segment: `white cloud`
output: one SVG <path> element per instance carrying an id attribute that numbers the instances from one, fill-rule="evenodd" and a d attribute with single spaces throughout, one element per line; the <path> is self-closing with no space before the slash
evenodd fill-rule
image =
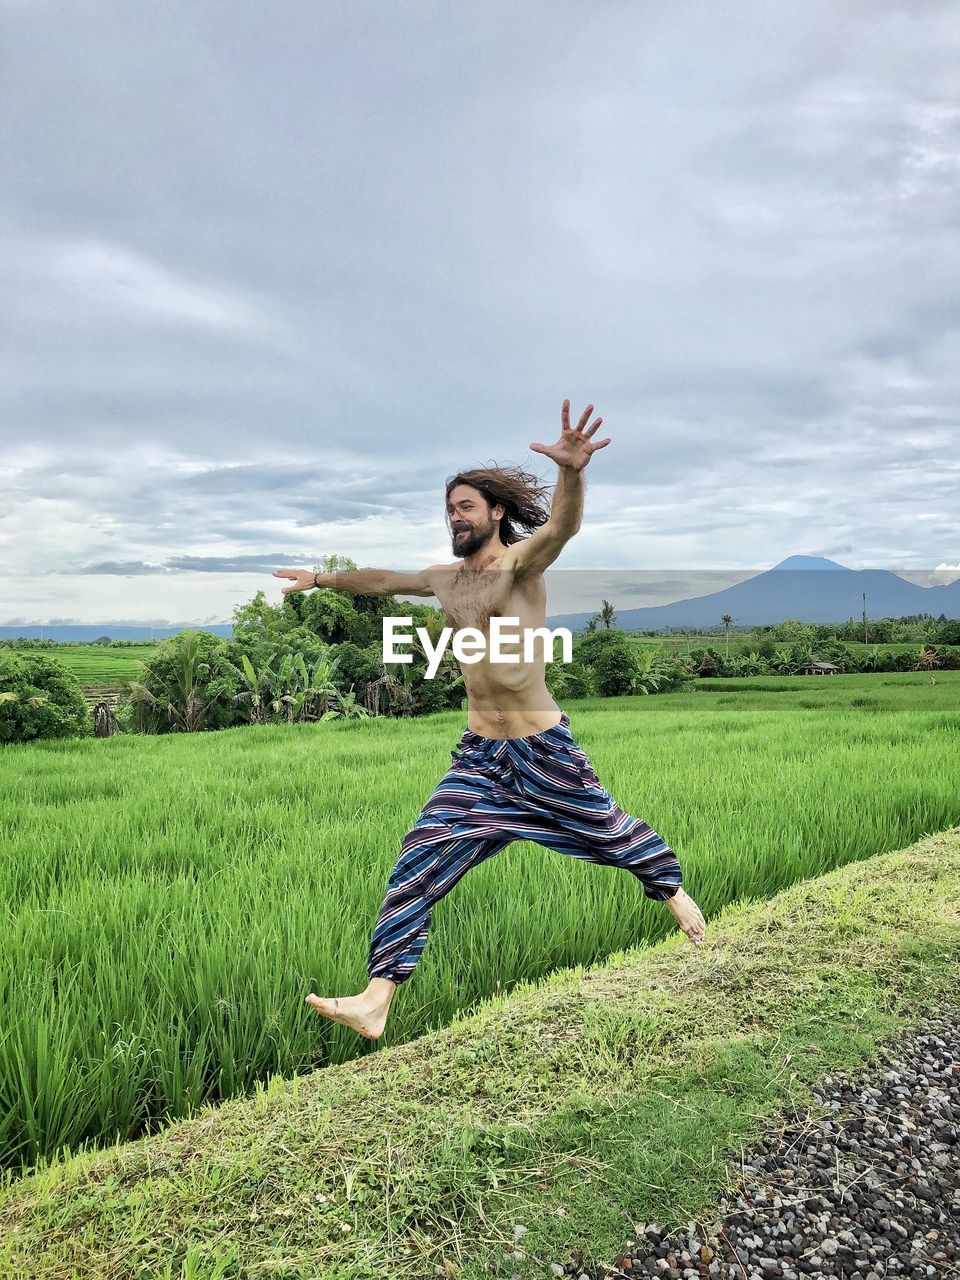
<path id="1" fill-rule="evenodd" d="M 122 322 L 127 323 L 139 317 L 149 320 L 160 317 L 187 325 L 226 331 L 257 332 L 273 327 L 264 312 L 248 299 L 235 292 L 189 279 L 124 246 L 95 239 L 54 241 L 37 251 L 34 261 L 40 271 L 46 271 L 55 283 L 73 294 L 81 303 L 117 313 Z"/>
<path id="2" fill-rule="evenodd" d="M 0 381 L 4 474 L 0 482 L 1 601 L 15 615 L 152 616 L 157 592 L 227 616 L 243 573 L 70 574 L 70 566 L 186 563 L 185 556 L 240 557 L 287 548 L 409 568 L 446 555 L 439 490 L 456 468 L 493 461 L 526 463 L 552 483 L 554 472 L 526 443 L 555 437 L 561 400 L 594 401 L 613 442 L 590 467 L 583 531 L 563 557 L 567 567 L 757 568 L 822 546 L 853 567 L 955 564 L 960 428 L 957 421 L 960 129 L 954 79 L 960 48 L 960 15 L 941 5 L 917 16 L 897 0 L 812 1 L 802 9 L 763 2 L 585 6 L 559 0 L 547 25 L 535 10 L 494 0 L 482 9 L 418 4 L 371 26 L 349 7 L 323 14 L 303 0 L 269 11 L 251 2 L 159 9 L 143 0 L 104 0 L 94 7 L 51 2 L 6 9 L 0 300 L 6 322 Z"/>

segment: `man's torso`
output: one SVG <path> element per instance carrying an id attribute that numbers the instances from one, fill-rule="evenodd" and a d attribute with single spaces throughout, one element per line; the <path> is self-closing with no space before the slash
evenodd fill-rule
<path id="1" fill-rule="evenodd" d="M 561 712 L 545 684 L 544 645 L 538 638 L 530 661 L 523 661 L 523 638 L 526 628 L 546 627 L 546 591 L 542 572 L 514 573 L 508 552 L 501 560 L 492 555 L 475 571 L 454 564 L 433 570 L 431 581 L 434 592 L 444 610 L 448 624 L 456 630 L 471 626 L 483 633 L 489 648 L 491 617 L 518 618 L 520 622 L 505 629 L 508 634 L 520 632 L 517 643 L 501 639 L 501 654 L 518 654 L 517 663 L 492 662 L 488 650 L 477 663 L 460 663 L 468 700 L 468 728 L 481 736 L 498 739 L 522 737 L 541 732 L 559 722 Z"/>

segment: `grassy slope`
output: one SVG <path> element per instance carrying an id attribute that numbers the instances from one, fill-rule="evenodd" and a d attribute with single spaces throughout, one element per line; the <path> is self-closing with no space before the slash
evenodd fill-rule
<path id="1" fill-rule="evenodd" d="M 485 1003 L 476 1013 L 422 1038 L 259 1090 L 255 1098 L 229 1102 L 136 1143 L 74 1157 L 12 1185 L 0 1195 L 0 1274 L 4 1277 L 296 1277 L 433 1276 L 436 1264 L 470 1280 L 491 1275 L 486 1260 L 497 1255 L 521 1276 L 536 1275 L 583 1243 L 593 1258 L 611 1261 L 636 1220 L 707 1221 L 718 1191 L 729 1185 L 722 1148 L 751 1140 L 774 1110 L 808 1102 L 808 1084 L 831 1069 L 854 1066 L 884 1037 L 957 989 L 960 972 L 960 827 L 902 850 L 854 863 L 788 888 L 768 901 L 733 904 L 709 923 L 708 943 L 698 952 L 678 933 L 656 946 L 618 953 L 600 968 L 566 970 Z M 515 1222 L 526 1226 L 522 1258 L 508 1258 Z"/>

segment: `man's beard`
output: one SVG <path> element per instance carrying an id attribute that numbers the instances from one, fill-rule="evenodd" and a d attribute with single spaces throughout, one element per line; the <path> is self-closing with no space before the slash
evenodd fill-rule
<path id="1" fill-rule="evenodd" d="M 468 529 L 463 538 L 458 537 L 456 532 L 452 532 L 452 551 L 455 556 L 463 558 L 472 554 L 486 545 L 495 531 L 496 525 L 491 521 L 488 525 L 480 529 Z"/>

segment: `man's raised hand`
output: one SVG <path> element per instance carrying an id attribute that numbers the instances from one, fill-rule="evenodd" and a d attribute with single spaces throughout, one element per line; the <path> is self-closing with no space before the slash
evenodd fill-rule
<path id="1" fill-rule="evenodd" d="M 569 418 L 570 401 L 564 399 L 561 412 L 561 435 L 559 440 L 550 446 L 534 442 L 528 446 L 533 450 L 542 453 L 554 460 L 559 466 L 569 466 L 579 471 L 586 466 L 594 452 L 610 443 L 612 438 L 606 438 L 595 443 L 592 439 L 603 419 L 598 417 L 585 432 L 584 428 L 595 406 L 588 405 L 575 428 L 571 429 Z"/>
<path id="2" fill-rule="evenodd" d="M 305 570 L 281 569 L 274 572 L 273 576 L 295 579 L 294 585 L 282 588 L 282 594 L 286 594 L 309 589 L 315 586 L 315 573 Z"/>

